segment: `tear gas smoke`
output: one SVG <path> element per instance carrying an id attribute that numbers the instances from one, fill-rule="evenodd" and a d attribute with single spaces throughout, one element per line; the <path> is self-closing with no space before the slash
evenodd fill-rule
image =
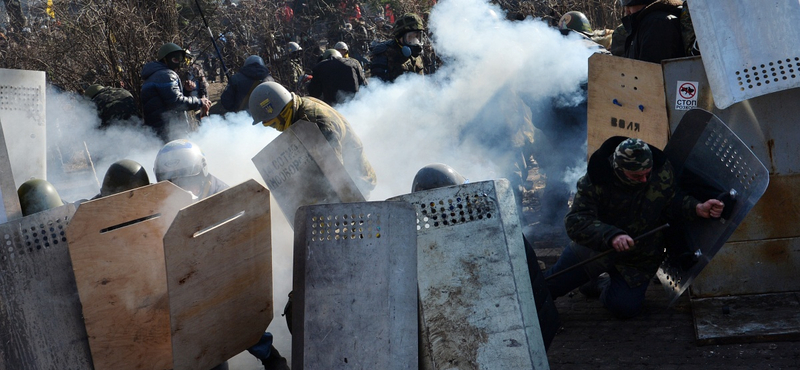
<path id="1" fill-rule="evenodd" d="M 581 86 L 587 79 L 590 52 L 576 35 L 565 37 L 542 21 L 535 19 L 513 22 L 491 16 L 491 12 L 505 14 L 501 9 L 482 0 L 440 1 L 432 10 L 429 25 L 434 49 L 444 62 L 439 70 L 431 76 L 403 75 L 390 85 L 374 79 L 351 100 L 337 107 L 351 124 L 365 146 L 365 153 L 377 173 L 378 183 L 370 198 L 380 200 L 409 192 L 414 175 L 422 166 L 437 162 L 449 164 L 472 182 L 504 176 L 519 132 L 536 125 L 536 139 L 547 137 L 548 150 L 541 150 L 536 159 L 541 165 L 547 155 L 573 154 L 568 166 L 561 163 L 564 183 L 574 184 L 585 169 L 585 136 L 553 139 L 549 132 L 559 132 L 564 120 L 551 108 L 556 100 L 566 107 L 579 105 L 583 98 Z M 48 145 L 87 142 L 95 153 L 97 176 L 101 178 L 110 164 L 124 157 L 135 160 L 144 165 L 154 182 L 152 170 L 156 153 L 162 145 L 154 136 L 139 129 L 115 128 L 99 131 L 93 105 L 85 99 L 63 98 L 64 94 L 48 95 L 48 126 L 57 121 L 60 137 Z M 207 158 L 210 172 L 231 186 L 250 178 L 263 182 L 250 159 L 280 133 L 273 129 L 251 124 L 252 120 L 246 112 L 204 118 L 198 132 L 190 133 L 187 138 L 201 146 Z M 275 345 L 284 356 L 290 356 L 290 339 L 282 313 L 292 281 L 292 232 L 276 204 L 272 202 L 274 301 L 276 315 L 269 329 L 275 334 Z M 56 178 L 48 178 L 57 188 L 68 181 Z M 91 197 L 95 193 L 85 193 L 80 197 Z"/>

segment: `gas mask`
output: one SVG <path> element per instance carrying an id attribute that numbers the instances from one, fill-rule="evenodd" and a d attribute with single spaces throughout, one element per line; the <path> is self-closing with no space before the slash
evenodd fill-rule
<path id="1" fill-rule="evenodd" d="M 412 56 L 416 57 L 420 55 L 422 51 L 423 42 L 422 39 L 422 31 L 411 31 L 404 34 L 401 39 L 402 48 L 402 52 L 405 57 L 409 57 Z"/>

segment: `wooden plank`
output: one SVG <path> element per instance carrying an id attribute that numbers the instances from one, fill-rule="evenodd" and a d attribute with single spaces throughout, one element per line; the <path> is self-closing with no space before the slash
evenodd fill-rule
<path id="1" fill-rule="evenodd" d="M 95 368 L 96 370 L 113 369 L 171 369 L 172 365 L 168 300 L 163 245 L 163 236 L 179 209 L 191 203 L 191 194 L 168 182 L 162 182 L 81 204 L 67 229 L 69 248 Z"/>
<path id="2" fill-rule="evenodd" d="M 245 350 L 258 341 L 273 317 L 270 200 L 269 191 L 254 180 L 250 180 L 184 208 L 178 213 L 164 238 L 174 369 L 179 370 L 209 369 Z"/>
<path id="3" fill-rule="evenodd" d="M 9 157 L 7 144 L 4 133 L 2 129 L 2 125 L 0 122 L 0 196 L 2 199 L 2 210 L 0 210 L 0 222 L 4 222 L 17 219 L 22 217 L 21 207 L 16 190 L 17 188 L 14 182 L 14 178 Z"/>
<path id="4" fill-rule="evenodd" d="M 639 138 L 660 149 L 664 149 L 669 137 L 669 126 L 662 69 L 660 64 L 652 63 L 600 54 L 595 54 L 589 58 L 588 107 L 588 154 L 590 155 L 601 146 L 606 139 L 615 136 L 623 136 Z"/>
<path id="5" fill-rule="evenodd" d="M 800 295 L 796 292 L 723 297 L 697 299 L 691 301 L 697 340 L 700 345 L 736 343 L 767 342 L 800 339 Z"/>
<path id="6" fill-rule="evenodd" d="M 316 124 L 300 120 L 271 142 L 255 156 L 252 160 L 288 222 L 293 227 L 296 209 L 303 205 L 326 204 L 345 202 L 359 202 L 365 199 L 322 134 Z"/>
<path id="7" fill-rule="evenodd" d="M 92 370 L 92 361 L 86 332 L 81 314 L 81 305 L 78 295 L 69 254 L 65 229 L 75 210 L 74 204 L 67 205 L 34 214 L 27 217 L 0 225 L 0 235 L 3 245 L 0 249 L 0 369 L 63 369 Z"/>

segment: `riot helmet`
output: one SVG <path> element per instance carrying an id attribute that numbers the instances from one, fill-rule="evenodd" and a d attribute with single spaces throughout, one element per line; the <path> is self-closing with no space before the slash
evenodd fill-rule
<path id="1" fill-rule="evenodd" d="M 428 165 L 419 170 L 415 176 L 412 185 L 412 192 L 428 190 L 442 187 L 465 184 L 466 179 L 451 167 L 445 164 L 437 163 Z"/>
<path id="2" fill-rule="evenodd" d="M 265 82 L 258 85 L 252 92 L 250 96 L 248 105 L 250 115 L 254 118 L 253 125 L 261 123 L 265 126 L 271 126 L 281 131 L 285 130 L 292 122 L 291 121 L 293 110 L 293 94 L 280 84 L 275 82 Z"/>
<path id="3" fill-rule="evenodd" d="M 262 66 L 266 66 L 263 60 L 260 56 L 256 55 L 252 55 L 248 57 L 247 57 L 244 63 L 244 67 L 245 66 L 252 64 L 258 64 Z"/>
<path id="4" fill-rule="evenodd" d="M 138 162 L 127 159 L 123 159 L 112 164 L 106 172 L 100 192 L 100 196 L 107 196 L 130 190 L 151 184 L 146 171 Z"/>
<path id="5" fill-rule="evenodd" d="M 334 49 L 326 49 L 322 56 L 322 60 L 326 60 L 331 58 L 334 57 L 341 58 L 342 54 L 338 51 Z"/>
<path id="6" fill-rule="evenodd" d="M 88 86 L 84 93 L 84 96 L 90 99 L 92 99 L 101 91 L 106 88 L 102 85 L 98 84 L 95 84 Z"/>
<path id="7" fill-rule="evenodd" d="M 26 216 L 64 205 L 64 204 L 54 186 L 46 180 L 40 179 L 32 179 L 23 183 L 19 188 L 17 192 L 21 207 L 22 215 Z"/>
<path id="8" fill-rule="evenodd" d="M 154 170 L 157 181 L 169 181 L 185 190 L 189 191 L 199 198 L 205 197 L 210 190 L 211 181 L 211 177 L 209 173 L 205 156 L 198 145 L 184 139 L 179 139 L 167 143 L 158 153 L 156 157 Z"/>
<path id="9" fill-rule="evenodd" d="M 292 53 L 297 52 L 303 50 L 301 46 L 297 43 L 295 42 L 289 42 L 288 45 L 288 49 L 289 53 Z"/>
<path id="10" fill-rule="evenodd" d="M 349 51 L 349 47 L 348 46 L 345 42 L 341 41 L 340 41 L 335 44 L 334 49 L 335 49 L 341 53 L 343 55 L 344 55 Z"/>
<path id="11" fill-rule="evenodd" d="M 573 30 L 588 35 L 593 32 L 591 25 L 588 19 L 582 12 L 576 11 L 571 11 L 564 14 L 559 20 L 558 25 L 559 29 L 563 32 L 568 32 L 568 30 Z"/>

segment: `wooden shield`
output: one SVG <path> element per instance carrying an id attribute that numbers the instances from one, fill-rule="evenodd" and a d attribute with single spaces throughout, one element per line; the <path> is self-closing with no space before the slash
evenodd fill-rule
<path id="1" fill-rule="evenodd" d="M 164 238 L 173 356 L 175 370 L 210 369 L 255 344 L 266 329 L 273 317 L 272 288 L 271 233 L 269 191 L 253 179 L 184 208 L 178 213 Z"/>
<path id="2" fill-rule="evenodd" d="M 92 362 L 70 258 L 65 230 L 75 210 L 74 205 L 68 204 L 0 225 L 0 235 L 3 244 L 0 253 L 0 335 L 3 339 L 0 343 L 0 369 L 63 369 L 92 370 Z"/>
<path id="3" fill-rule="evenodd" d="M 588 115 L 588 152 L 589 156 L 600 147 L 605 140 L 614 136 L 623 136 L 639 138 L 660 149 L 664 149 L 669 137 L 669 125 L 666 106 L 664 83 L 661 65 L 647 62 L 601 54 L 593 54 L 589 60 Z"/>
<path id="4" fill-rule="evenodd" d="M 316 124 L 305 121 L 298 121 L 276 138 L 252 159 L 255 165 L 292 228 L 297 208 L 303 205 L 326 204 L 348 202 L 364 202 L 365 198 L 347 172 L 333 149 L 322 134 Z"/>
<path id="5" fill-rule="evenodd" d="M 81 204 L 67 229 L 67 236 L 70 241 L 69 250 L 71 256 L 95 369 L 169 369 L 173 367 L 170 337 L 169 308 L 164 260 L 163 236 L 179 210 L 192 202 L 191 194 L 168 182 L 162 182 Z"/>

